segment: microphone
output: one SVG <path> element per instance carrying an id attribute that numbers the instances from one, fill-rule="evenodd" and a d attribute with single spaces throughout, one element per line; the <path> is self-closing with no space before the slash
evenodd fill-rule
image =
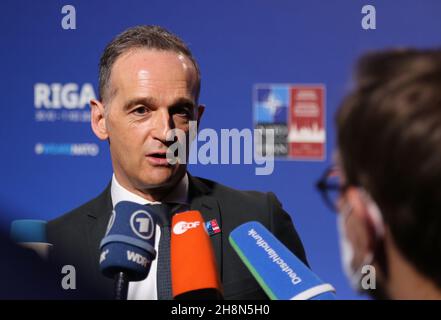
<path id="1" fill-rule="evenodd" d="M 115 280 L 115 300 L 127 300 L 128 284 L 129 281 L 139 281 L 145 279 L 150 271 L 151 263 L 156 257 L 155 242 L 155 233 L 157 218 L 155 214 L 149 211 L 147 207 L 140 204 L 127 201 L 121 201 L 116 204 L 109 221 L 106 234 L 100 244 L 100 270 L 106 276 Z"/>
<path id="2" fill-rule="evenodd" d="M 326 284 L 307 267 L 292 252 L 270 233 L 263 225 L 258 222 L 253 221 L 241 225 L 233 230 L 230 234 L 229 241 L 233 248 L 247 267 L 268 296 L 272 300 L 335 300 L 335 290 L 330 284 Z"/>
<path id="3" fill-rule="evenodd" d="M 46 259 L 48 256 L 50 247 L 53 246 L 47 240 L 46 228 L 47 222 L 42 220 L 21 219 L 23 220 L 14 220 L 11 224 L 10 236 L 12 240 L 16 243 L 21 246 L 32 250 L 36 252 L 41 258 Z"/>
<path id="4" fill-rule="evenodd" d="M 172 219 L 171 246 L 170 253 L 171 265 L 172 287 L 173 296 L 175 300 L 223 300 L 223 294 L 216 265 L 216 261 L 212 246 L 211 241 L 205 228 L 203 219 L 199 211 L 186 211 L 186 212 L 175 214 Z"/>

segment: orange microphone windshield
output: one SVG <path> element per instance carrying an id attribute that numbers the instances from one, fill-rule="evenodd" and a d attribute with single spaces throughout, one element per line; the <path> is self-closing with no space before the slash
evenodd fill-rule
<path id="1" fill-rule="evenodd" d="M 210 239 L 205 228 L 204 222 L 199 211 L 186 211 L 186 212 L 175 214 L 172 220 L 171 245 L 170 254 L 173 297 L 177 299 L 181 298 L 186 299 L 216 299 L 221 298 L 222 291 L 217 270 L 215 257 Z"/>

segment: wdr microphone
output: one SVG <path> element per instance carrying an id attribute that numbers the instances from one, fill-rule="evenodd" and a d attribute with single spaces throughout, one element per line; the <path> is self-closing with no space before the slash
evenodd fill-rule
<path id="1" fill-rule="evenodd" d="M 179 300 L 222 300 L 222 290 L 217 269 L 215 257 L 210 239 L 205 229 L 203 219 L 199 211 L 186 211 L 186 212 L 175 214 L 172 219 L 171 242 L 171 254 L 170 252 L 173 298 Z"/>
<path id="2" fill-rule="evenodd" d="M 46 259 L 48 256 L 49 250 L 52 245 L 47 242 L 47 238 L 46 229 L 47 222 L 43 220 L 34 220 L 25 219 L 21 220 L 15 220 L 11 223 L 11 227 L 10 234 L 12 241 L 23 247 L 31 249 L 38 253 L 41 258 Z"/>
<path id="3" fill-rule="evenodd" d="M 100 244 L 101 255 L 100 258 L 100 268 L 102 273 L 106 276 L 116 280 L 115 289 L 115 297 L 118 301 L 127 299 L 128 281 L 139 281 L 145 279 L 150 271 L 151 263 L 156 257 L 156 252 L 154 248 L 155 242 L 155 233 L 157 218 L 154 213 L 149 211 L 147 207 L 136 203 L 125 201 L 121 201 L 116 205 L 110 218 L 106 234 Z"/>
<path id="4" fill-rule="evenodd" d="M 236 252 L 269 297 L 273 300 L 335 300 L 335 290 L 330 284 L 326 284 L 321 280 L 299 259 L 285 246 L 268 231 L 263 225 L 254 221 L 243 224 L 235 229 L 230 234 L 229 239 L 230 243 Z"/>

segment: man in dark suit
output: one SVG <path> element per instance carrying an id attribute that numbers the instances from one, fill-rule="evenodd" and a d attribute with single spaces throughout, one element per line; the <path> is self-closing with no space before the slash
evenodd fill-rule
<path id="1" fill-rule="evenodd" d="M 200 75 L 198 66 L 187 46 L 179 38 L 160 27 L 152 26 L 139 26 L 127 30 L 118 36 L 106 47 L 100 62 L 100 100 L 91 100 L 91 126 L 98 138 L 109 141 L 110 150 L 114 172 L 112 182 L 100 196 L 77 209 L 49 223 L 48 228 L 49 241 L 53 244 L 52 258 L 62 264 L 70 264 L 76 267 L 79 291 L 84 282 L 91 283 L 103 293 L 93 298 L 112 298 L 114 282 L 106 278 L 99 272 L 99 244 L 104 235 L 112 209 L 117 202 L 125 200 L 142 204 L 179 203 L 201 212 L 205 221 L 216 220 L 222 231 L 211 238 L 226 299 L 262 299 L 267 297 L 228 243 L 228 234 L 237 226 L 251 220 L 259 221 L 267 227 L 301 259 L 306 263 L 303 247 L 289 216 L 272 193 L 244 192 L 231 189 L 215 182 L 193 177 L 187 172 L 186 161 L 179 160 L 174 164 L 170 163 L 165 151 L 176 141 L 182 144 L 190 142 L 190 121 L 200 121 L 205 106 L 198 105 Z M 129 284 L 129 299 L 168 299 L 157 288 L 163 284 L 155 278 L 164 270 L 163 265 L 155 259 L 146 280 Z M 178 129 L 186 135 L 177 137 L 174 141 L 170 141 L 169 134 L 172 129 Z M 188 147 L 184 156 L 188 158 Z"/>

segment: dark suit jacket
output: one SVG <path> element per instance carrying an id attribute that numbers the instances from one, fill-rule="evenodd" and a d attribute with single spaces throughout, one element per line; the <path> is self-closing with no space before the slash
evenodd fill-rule
<path id="1" fill-rule="evenodd" d="M 221 229 L 220 233 L 211 236 L 213 246 L 217 261 L 218 268 L 223 285 L 225 299 L 267 299 L 266 295 L 229 244 L 228 237 L 231 231 L 236 227 L 242 224 L 253 220 L 262 223 L 298 257 L 307 264 L 304 248 L 288 214 L 283 210 L 280 203 L 273 193 L 263 193 L 252 191 L 238 191 L 209 180 L 189 176 L 189 198 L 191 205 L 191 209 L 200 211 L 205 221 L 216 219 Z M 57 263 L 63 265 L 69 264 L 75 266 L 77 279 L 77 291 L 87 286 L 91 286 L 100 291 L 99 295 L 84 298 L 111 299 L 113 295 L 114 287 L 113 280 L 104 277 L 99 271 L 99 244 L 105 233 L 107 225 L 112 209 L 110 185 L 95 199 L 68 213 L 48 223 L 48 237 L 53 246 L 51 258 Z"/>

